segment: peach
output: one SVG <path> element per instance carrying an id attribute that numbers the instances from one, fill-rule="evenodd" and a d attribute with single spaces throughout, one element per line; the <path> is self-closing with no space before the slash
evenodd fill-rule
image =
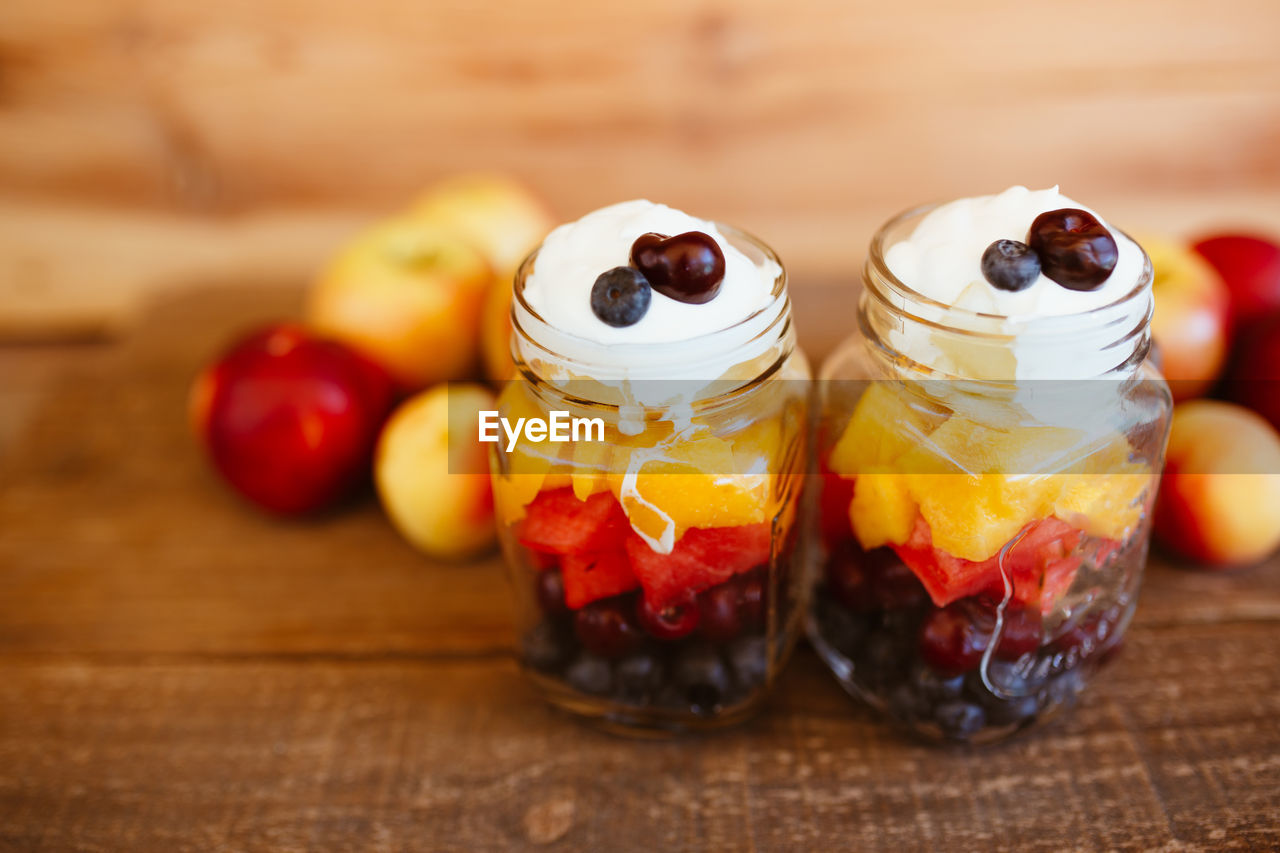
<path id="1" fill-rule="evenodd" d="M 495 275 L 486 297 L 480 326 L 481 356 L 486 375 L 494 381 L 505 381 L 511 377 L 514 368 L 510 353 L 510 310 L 512 282 L 519 264 L 555 224 L 549 211 L 524 185 L 510 178 L 494 174 L 479 173 L 458 176 L 441 182 L 428 191 L 411 209 L 411 215 L 455 231 L 480 250 L 494 269 Z"/>
<path id="2" fill-rule="evenodd" d="M 1226 286 L 1214 268 L 1193 251 L 1167 238 L 1144 237 L 1141 242 L 1151 259 L 1154 273 L 1153 290 L 1155 309 L 1151 324 L 1153 336 L 1158 347 L 1161 371 L 1169 381 L 1175 400 L 1191 399 L 1206 392 L 1222 370 L 1228 350 L 1229 295 Z"/>
<path id="3" fill-rule="evenodd" d="M 1259 415 L 1234 404 L 1198 399 L 1175 407 L 1165 469 L 1154 517 L 1156 539 L 1184 556 L 1215 568 L 1256 563 L 1280 546 L 1280 436 Z"/>
<path id="4" fill-rule="evenodd" d="M 352 345 L 383 366 L 403 391 L 413 391 L 441 381 L 468 377 L 477 362 L 481 309 L 494 272 L 479 251 L 453 231 L 407 216 L 384 221 L 357 237 L 336 258 L 313 285 L 307 299 L 306 318 L 311 328 Z"/>
<path id="5" fill-rule="evenodd" d="M 496 538 L 487 446 L 478 441 L 479 411 L 497 409 L 493 395 L 481 385 L 456 384 L 436 386 L 409 399 L 394 411 L 379 439 L 374 460 L 375 485 L 383 506 L 396 529 L 419 551 L 440 559 L 463 559 L 491 548 Z"/>

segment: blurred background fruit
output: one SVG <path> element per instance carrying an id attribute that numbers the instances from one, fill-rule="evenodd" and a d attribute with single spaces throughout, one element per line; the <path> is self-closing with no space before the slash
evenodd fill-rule
<path id="1" fill-rule="evenodd" d="M 556 223 L 546 205 L 523 184 L 509 177 L 494 173 L 474 173 L 445 179 L 423 194 L 411 210 L 411 215 L 451 229 L 480 251 L 488 260 L 494 272 L 493 281 L 485 296 L 479 330 L 482 363 L 485 375 L 492 381 L 505 381 L 514 368 L 510 352 L 510 308 L 514 275 L 520 263 Z"/>
<path id="2" fill-rule="evenodd" d="M 442 180 L 426 191 L 410 209 L 410 216 L 452 229 L 479 250 L 490 262 L 500 278 L 510 283 L 510 277 L 523 259 L 540 241 L 555 223 L 546 205 L 523 184 L 505 175 L 485 172 L 459 175 Z"/>
<path id="3" fill-rule="evenodd" d="M 492 547 L 496 538 L 486 445 L 480 443 L 477 436 L 479 411 L 495 409 L 494 395 L 481 385 L 457 383 L 437 386 L 405 401 L 391 416 L 378 443 L 375 461 L 375 481 L 380 500 L 394 526 L 414 547 L 431 556 L 446 559 L 463 559 Z"/>
<path id="4" fill-rule="evenodd" d="M 403 391 L 414 391 L 442 381 L 468 378 L 478 362 L 481 307 L 493 280 L 493 270 L 480 252 L 450 229 L 414 217 L 402 216 L 384 221 L 365 232 L 343 248 L 314 284 L 307 298 L 306 319 L 309 326 L 357 347 L 384 366 Z"/>
<path id="5" fill-rule="evenodd" d="M 1155 512 L 1155 535 L 1160 542 L 1182 556 L 1214 568 L 1253 564 L 1265 558 L 1280 545 L 1280 437 L 1262 417 L 1240 406 L 1213 400 L 1197 400 L 1179 404 L 1175 409 L 1165 469 Z"/>
<path id="6" fill-rule="evenodd" d="M 282 514 L 304 513 L 331 505 L 368 480 L 368 468 L 377 434 L 391 403 L 391 383 L 381 369 L 340 343 L 319 338 L 297 325 L 281 325 L 254 332 L 236 342 L 197 377 L 190 396 L 190 419 L 215 468 L 240 494 L 267 510 Z"/>
<path id="7" fill-rule="evenodd" d="M 1280 245 L 1268 238 L 1255 235 L 1225 233 L 1196 240 L 1191 246 L 1219 271 L 1230 292 L 1232 321 L 1240 331 L 1247 331 L 1250 326 L 1280 311 Z"/>
<path id="8" fill-rule="evenodd" d="M 1267 419 L 1275 429 L 1280 430 L 1280 311 L 1263 320 L 1258 321 L 1237 335 L 1238 339 L 1223 387 L 1223 393 L 1226 398 L 1252 409 Z"/>
<path id="9" fill-rule="evenodd" d="M 1204 394 L 1219 376 L 1227 357 L 1229 299 L 1226 287 L 1215 269 L 1200 256 L 1175 239 L 1161 236 L 1143 236 L 1139 240 L 1150 257 L 1154 273 L 1153 290 L 1155 309 L 1151 324 L 1152 333 L 1160 353 L 1162 374 L 1170 381 L 1176 401 Z"/>

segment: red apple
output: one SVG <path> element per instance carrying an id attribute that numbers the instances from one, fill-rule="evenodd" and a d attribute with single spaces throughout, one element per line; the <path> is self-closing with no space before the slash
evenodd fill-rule
<path id="1" fill-rule="evenodd" d="M 257 331 L 239 340 L 197 377 L 191 393 L 190 410 L 193 425 L 216 469 L 239 493 L 268 511 L 285 515 L 313 511 L 337 501 L 367 477 L 374 444 L 392 401 L 391 379 L 379 368 L 343 344 L 317 337 L 297 325 L 279 325 Z"/>
<path id="2" fill-rule="evenodd" d="M 1280 436 L 1259 415 L 1233 404 L 1209 400 L 1194 400 L 1175 407 L 1163 478 L 1154 515 L 1156 539 L 1182 555 L 1213 568 L 1257 563 L 1280 546 Z"/>
<path id="3" fill-rule="evenodd" d="M 1243 329 L 1273 313 L 1280 313 L 1280 245 L 1269 239 L 1259 236 L 1235 234 L 1224 234 L 1201 239 L 1193 244 L 1193 248 L 1218 270 L 1230 291 L 1234 323 Z"/>
<path id="4" fill-rule="evenodd" d="M 1255 323 L 1239 336 L 1223 388 L 1224 396 L 1257 412 L 1267 419 L 1276 429 L 1280 431 L 1280 313 Z"/>
<path id="5" fill-rule="evenodd" d="M 1151 328 L 1160 356 L 1160 370 L 1169 381 L 1176 401 L 1204 394 L 1218 377 L 1227 355 L 1229 294 L 1218 273 L 1196 253 L 1167 238 L 1145 237 L 1141 241 L 1151 260 L 1154 274 L 1153 289 L 1155 307 Z"/>

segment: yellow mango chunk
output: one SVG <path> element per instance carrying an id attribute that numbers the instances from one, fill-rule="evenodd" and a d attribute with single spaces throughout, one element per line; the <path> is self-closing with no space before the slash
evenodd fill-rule
<path id="1" fill-rule="evenodd" d="M 888 384 L 876 384 L 864 397 L 877 393 L 865 407 L 861 402 L 830 458 L 834 471 L 858 473 L 850 515 L 853 528 L 864 547 L 903 543 L 909 537 L 917 510 L 930 526 L 934 545 L 960 558 L 981 562 L 991 557 L 1028 522 L 1054 515 L 1094 535 L 1124 540 L 1140 520 L 1154 475 L 1142 465 L 1129 461 L 1131 448 L 1124 436 L 1116 432 L 1101 440 L 1081 430 L 1033 424 L 998 429 L 957 414 L 927 433 L 927 424 L 904 403 L 892 401 Z M 902 425 L 893 423 L 893 417 L 907 418 Z"/>

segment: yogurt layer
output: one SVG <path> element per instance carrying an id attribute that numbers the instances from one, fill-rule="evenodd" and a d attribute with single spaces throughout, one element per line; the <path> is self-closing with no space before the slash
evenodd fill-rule
<path id="1" fill-rule="evenodd" d="M 1126 299 L 1144 274 L 1145 258 L 1141 249 L 1091 209 L 1061 194 L 1056 187 L 1035 192 L 1017 185 L 997 195 L 961 199 L 937 207 L 924 217 L 909 237 L 887 248 L 883 260 L 895 279 L 937 305 L 892 294 L 900 308 L 929 322 L 986 335 L 1008 335 L 1011 341 L 998 343 L 909 323 L 888 333 L 894 347 L 916 362 L 949 375 L 972 379 L 1066 379 L 1095 377 L 1118 365 L 1113 345 L 1125 325 L 1135 324 L 1151 307 L 1150 286 L 1136 298 Z M 1090 212 L 1110 231 L 1118 247 L 1118 262 L 1110 275 L 1096 291 L 1072 291 L 1042 275 L 1029 288 L 1015 293 L 993 287 L 981 274 L 981 256 L 990 243 L 1003 238 L 1026 242 L 1029 226 L 1039 214 L 1062 208 L 1078 208 Z"/>

